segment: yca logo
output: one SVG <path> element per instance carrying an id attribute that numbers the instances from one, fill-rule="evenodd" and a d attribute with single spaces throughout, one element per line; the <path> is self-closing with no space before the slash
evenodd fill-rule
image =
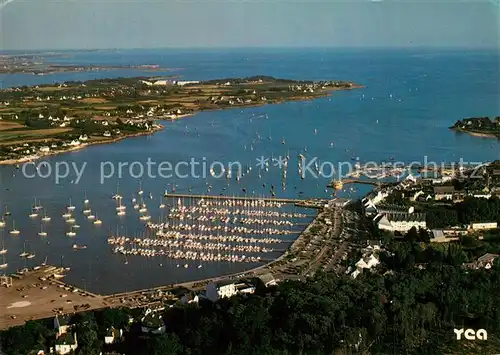
<path id="1" fill-rule="evenodd" d="M 487 340 L 487 331 L 483 329 L 480 329 L 476 331 L 473 329 L 465 329 L 461 328 L 463 329 L 454 329 L 454 333 L 456 334 L 456 339 L 461 341 L 462 337 L 462 333 L 466 340 L 477 340 L 475 339 L 482 340 Z"/>

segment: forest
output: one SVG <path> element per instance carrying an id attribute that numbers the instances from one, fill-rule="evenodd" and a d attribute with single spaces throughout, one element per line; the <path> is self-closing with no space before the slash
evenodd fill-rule
<path id="1" fill-rule="evenodd" d="M 306 281 L 286 281 L 270 288 L 258 285 L 255 295 L 225 298 L 215 304 L 208 302 L 197 305 L 176 306 L 162 312 L 167 329 L 165 334 L 153 336 L 142 335 L 139 323 L 128 324 L 129 314 L 138 317 L 140 310 L 110 309 L 79 314 L 73 317 L 74 329 L 77 333 L 79 346 L 76 353 L 88 355 L 103 352 L 135 355 L 228 354 L 242 355 L 329 354 L 490 354 L 500 349 L 500 339 L 497 335 L 500 328 L 500 263 L 496 263 L 491 270 L 464 269 L 460 264 L 468 259 L 467 252 L 460 244 L 440 245 L 435 248 L 429 244 L 406 241 L 401 242 L 391 241 L 388 247 L 393 252 L 380 255 L 382 266 L 377 273 L 364 272 L 355 279 L 345 276 L 321 273 Z M 22 326 L 9 329 L 0 333 L 0 341 L 4 352 L 9 355 L 27 354 L 32 350 L 47 349 L 54 340 L 51 319 L 44 321 L 31 321 Z M 481 341 L 457 341 L 453 328 L 486 329 L 489 339 Z M 111 326 L 125 330 L 124 341 L 115 345 L 103 345 L 104 332 Z M 425 267 L 415 267 L 425 261 Z"/>

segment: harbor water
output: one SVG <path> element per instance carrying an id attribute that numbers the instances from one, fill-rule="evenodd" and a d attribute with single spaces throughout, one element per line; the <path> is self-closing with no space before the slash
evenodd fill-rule
<path id="1" fill-rule="evenodd" d="M 499 116 L 499 53 L 490 51 L 413 50 L 268 50 L 166 50 L 74 52 L 70 58 L 58 59 L 59 63 L 82 64 L 159 64 L 164 67 L 183 69 L 161 73 L 150 73 L 130 70 L 38 76 L 16 74 L 0 76 L 2 88 L 74 80 L 86 80 L 100 77 L 171 74 L 180 75 L 184 81 L 259 75 L 306 80 L 350 80 L 365 86 L 361 89 L 334 92 L 332 96 L 310 101 L 285 103 L 251 108 L 204 112 L 175 121 L 160 121 L 166 128 L 152 135 L 131 138 L 112 144 L 94 146 L 81 150 L 44 159 L 52 168 L 58 163 L 68 163 L 84 170 L 79 181 L 74 173 L 56 183 L 54 176 L 29 178 L 14 166 L 0 166 L 0 203 L 7 206 L 10 213 L 5 230 L 7 273 L 39 264 L 47 258 L 47 263 L 72 267 L 65 280 L 93 292 L 112 293 L 199 279 L 242 271 L 260 264 L 250 263 L 206 262 L 200 269 L 195 262 L 184 268 L 185 262 L 161 257 L 130 257 L 125 264 L 123 255 L 112 253 L 106 239 L 113 234 L 138 236 L 146 230 L 132 207 L 131 200 L 141 188 L 153 222 L 163 219 L 167 211 L 159 208 L 164 191 L 186 193 L 244 196 L 271 196 L 291 198 L 330 197 L 333 191 L 326 188 L 330 178 L 332 165 L 338 172 L 339 162 L 353 163 L 356 158 L 361 162 L 394 160 L 408 163 L 429 161 L 449 163 L 462 159 L 470 163 L 500 159 L 500 144 L 498 140 L 457 133 L 448 129 L 455 121 L 468 116 Z M 216 178 L 205 171 L 206 176 L 196 177 L 183 168 L 184 177 L 143 176 L 137 179 L 128 168 L 107 178 L 102 177 L 103 167 L 118 169 L 120 163 L 147 165 L 148 159 L 157 165 L 164 161 L 174 165 L 181 161 L 220 162 L 227 167 L 230 162 L 239 162 L 245 174 L 238 181 L 235 176 Z M 315 159 L 324 168 L 323 177 L 309 173 L 302 179 L 297 170 L 299 153 L 308 161 Z M 35 197 L 52 220 L 44 225 L 48 237 L 39 237 L 42 221 L 28 217 Z M 74 238 L 65 235 L 69 228 L 61 216 L 71 200 L 75 208 L 74 216 L 79 227 Z M 339 191 L 338 196 L 356 198 L 369 191 L 370 186 L 361 185 Z M 127 207 L 127 216 L 117 217 L 113 196 L 118 191 Z M 82 214 L 85 198 L 103 225 L 95 225 Z M 284 189 L 283 170 L 277 166 L 278 158 L 290 156 Z M 257 166 L 261 158 L 269 159 L 267 171 Z M 18 257 L 23 250 L 36 255 L 28 260 Z M 9 235 L 13 220 L 20 236 Z M 292 228 L 297 231 L 304 228 L 305 218 Z M 86 249 L 73 251 L 72 244 L 87 245 Z M 267 253 L 266 258 L 276 258 L 282 252 Z M 296 208 L 295 212 L 313 215 L 311 211 Z M 297 237 L 296 233 L 285 238 Z"/>

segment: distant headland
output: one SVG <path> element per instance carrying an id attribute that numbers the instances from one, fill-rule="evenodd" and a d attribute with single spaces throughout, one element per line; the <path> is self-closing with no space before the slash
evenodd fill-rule
<path id="1" fill-rule="evenodd" d="M 500 139 L 500 116 L 493 119 L 486 117 L 475 117 L 462 119 L 457 121 L 450 129 L 460 132 L 464 132 L 472 135 L 484 137 L 492 137 Z"/>

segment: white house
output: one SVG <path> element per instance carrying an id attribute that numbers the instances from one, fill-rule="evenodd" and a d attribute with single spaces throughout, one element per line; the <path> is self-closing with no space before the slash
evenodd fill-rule
<path id="1" fill-rule="evenodd" d="M 114 327 L 110 327 L 112 328 L 107 329 L 106 334 L 104 340 L 105 344 L 113 344 L 118 342 L 122 339 L 123 335 L 123 330 L 121 329 L 115 329 Z"/>
<path id="2" fill-rule="evenodd" d="M 472 222 L 470 226 L 470 229 L 475 230 L 483 230 L 494 229 L 498 228 L 498 223 L 496 222 Z"/>
<path id="3" fill-rule="evenodd" d="M 71 353 L 71 352 L 76 350 L 78 346 L 77 341 L 76 334 L 75 332 L 72 336 L 71 333 L 64 333 L 64 334 L 60 336 L 56 339 L 55 350 L 56 354 L 60 354 L 62 355 Z"/>
<path id="4" fill-rule="evenodd" d="M 109 131 L 105 131 L 103 135 L 105 137 L 111 137 L 111 133 Z"/>
<path id="5" fill-rule="evenodd" d="M 71 328 L 69 324 L 69 319 L 64 316 L 60 316 L 56 315 L 54 319 L 54 327 L 57 332 L 56 337 L 55 352 L 58 354 L 67 354 L 77 349 L 77 340 L 76 333 L 72 334 L 69 332 Z"/>
<path id="6" fill-rule="evenodd" d="M 44 147 L 40 147 L 39 150 L 40 152 L 45 153 L 49 152 L 50 150 L 51 149 L 47 146 L 42 146 Z"/>
<path id="7" fill-rule="evenodd" d="M 78 146 L 82 143 L 78 140 L 72 140 L 70 143 L 71 146 Z"/>
<path id="8" fill-rule="evenodd" d="M 165 333 L 166 329 L 165 323 L 159 314 L 155 313 L 148 309 L 145 315 L 141 320 L 141 332 L 146 333 L 158 334 Z"/>
<path id="9" fill-rule="evenodd" d="M 234 283 L 228 280 L 226 281 L 216 283 L 212 282 L 208 283 L 206 287 L 206 297 L 213 302 L 214 302 L 221 298 L 228 298 L 233 296 L 237 294 L 237 290 Z"/>
<path id="10" fill-rule="evenodd" d="M 86 135 L 80 135 L 79 140 L 82 141 L 86 141 L 88 140 L 88 136 Z"/>

